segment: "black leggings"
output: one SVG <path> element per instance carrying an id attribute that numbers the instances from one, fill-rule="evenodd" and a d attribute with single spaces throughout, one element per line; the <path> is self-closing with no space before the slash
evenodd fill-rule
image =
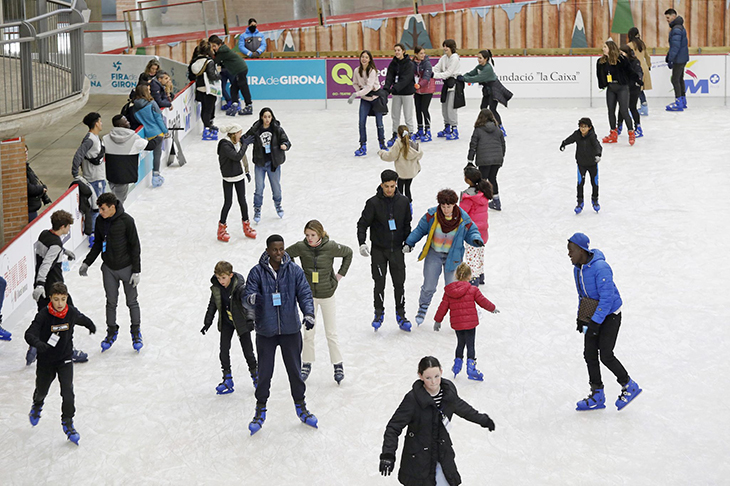
<path id="1" fill-rule="evenodd" d="M 502 124 L 502 120 L 500 115 L 497 110 L 498 105 L 498 101 L 492 97 L 490 88 L 484 85 L 483 90 L 483 97 L 481 102 L 480 109 L 488 108 L 492 111 L 499 126 L 503 125 Z"/>
<path id="2" fill-rule="evenodd" d="M 252 99 L 249 87 L 247 81 L 247 70 L 230 79 L 230 84 L 231 82 L 230 91 L 231 101 L 237 103 L 239 102 L 239 89 L 243 97 L 247 106 L 252 104 Z"/>
<path id="3" fill-rule="evenodd" d="M 464 348 L 466 345 L 467 353 L 467 358 L 472 360 L 476 359 L 475 350 L 475 340 L 476 328 L 466 330 L 456 330 L 457 342 L 457 346 L 455 356 L 456 358 L 463 359 L 463 354 Z"/>
<path id="4" fill-rule="evenodd" d="M 245 185 L 246 181 L 243 179 L 236 182 L 231 182 L 223 181 L 224 204 L 221 212 L 220 219 L 220 223 L 226 224 L 227 217 L 232 205 L 233 193 L 234 186 L 235 186 L 242 217 L 243 222 L 249 220 L 247 205 L 245 197 Z"/>
<path id="5" fill-rule="evenodd" d="M 70 360 L 67 362 L 62 362 L 47 364 L 38 363 L 36 370 L 36 385 L 33 397 L 33 405 L 37 408 L 42 408 L 50 387 L 57 375 L 58 377 L 62 399 L 62 419 L 72 419 L 75 414 L 75 398 L 73 388 L 73 364 Z"/>
<path id="6" fill-rule="evenodd" d="M 633 125 L 629 115 L 629 90 L 628 85 L 624 85 L 616 83 L 609 83 L 606 92 L 606 98 L 609 122 L 611 130 L 615 130 L 617 127 L 616 112 L 616 105 L 618 104 L 619 111 L 626 122 L 627 128 L 629 131 L 633 131 Z"/>
<path id="7" fill-rule="evenodd" d="M 204 94 L 201 103 L 201 117 L 205 127 L 210 129 L 213 125 L 213 121 L 215 114 L 216 96 Z"/>
<path id="8" fill-rule="evenodd" d="M 233 336 L 236 331 L 233 325 L 229 322 L 221 321 L 220 352 L 219 356 L 223 373 L 231 373 L 230 353 L 230 349 Z M 248 367 L 249 371 L 252 373 L 257 370 L 257 364 L 250 332 L 243 332 L 239 338 Z"/>
<path id="9" fill-rule="evenodd" d="M 684 74 L 686 63 L 674 63 L 672 69 L 672 74 L 671 79 L 674 90 L 675 98 L 679 98 L 685 95 L 686 86 L 684 80 Z"/>
<path id="10" fill-rule="evenodd" d="M 640 125 L 640 115 L 637 108 L 639 99 L 642 92 L 641 87 L 636 86 L 631 88 L 629 92 L 629 110 L 632 116 L 635 127 Z M 619 112 L 618 121 L 618 126 L 621 126 L 624 120 L 621 112 Z"/>
<path id="11" fill-rule="evenodd" d="M 499 194 L 497 179 L 497 174 L 501 166 L 495 165 L 486 165 L 484 166 L 479 166 L 480 171 L 483 179 L 487 179 L 492 184 L 494 196 Z"/>
<path id="12" fill-rule="evenodd" d="M 594 202 L 598 201 L 599 194 L 598 175 L 598 164 L 591 166 L 586 166 L 578 165 L 577 184 L 577 202 L 582 203 L 584 199 L 584 188 L 586 172 L 589 173 L 592 186 L 592 201 Z"/>
<path id="13" fill-rule="evenodd" d="M 600 353 L 600 362 L 604 364 L 616 377 L 619 384 L 626 385 L 629 381 L 629 376 L 626 370 L 613 353 L 621 323 L 621 313 L 617 314 L 612 314 L 606 317 L 600 326 L 600 330 L 598 336 L 590 336 L 586 334 L 584 340 L 584 358 L 587 365 L 591 387 L 595 389 L 603 389 L 599 360 Z"/>
<path id="14" fill-rule="evenodd" d="M 429 107 L 433 96 L 433 94 L 419 94 L 414 94 L 414 99 L 416 111 L 417 123 L 419 128 L 424 127 L 425 130 L 430 130 L 430 125 L 431 119 L 429 111 Z"/>
<path id="15" fill-rule="evenodd" d="M 413 179 L 406 179 L 398 178 L 397 183 L 397 188 L 400 193 L 404 195 L 412 202 L 411 191 L 411 184 Z"/>

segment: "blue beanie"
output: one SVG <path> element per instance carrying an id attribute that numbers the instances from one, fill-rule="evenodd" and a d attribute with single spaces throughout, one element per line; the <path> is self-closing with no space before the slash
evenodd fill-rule
<path id="1" fill-rule="evenodd" d="M 575 233 L 567 240 L 573 243 L 582 249 L 586 251 L 590 251 L 589 248 L 589 243 L 590 241 L 586 234 L 580 233 Z"/>

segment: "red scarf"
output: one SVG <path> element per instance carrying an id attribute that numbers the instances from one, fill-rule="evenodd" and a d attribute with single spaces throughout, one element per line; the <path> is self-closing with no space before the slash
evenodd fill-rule
<path id="1" fill-rule="evenodd" d="M 453 208 L 452 215 L 451 219 L 447 219 L 439 205 L 436 213 L 438 222 L 441 227 L 442 232 L 446 234 L 451 232 L 457 229 L 461 222 L 461 215 L 459 206 L 456 203 Z"/>
<path id="2" fill-rule="evenodd" d="M 52 304 L 52 303 L 49 302 L 48 307 L 49 313 L 53 316 L 62 319 L 66 317 L 68 310 L 68 305 L 66 305 L 64 309 L 60 312 L 55 310 Z"/>

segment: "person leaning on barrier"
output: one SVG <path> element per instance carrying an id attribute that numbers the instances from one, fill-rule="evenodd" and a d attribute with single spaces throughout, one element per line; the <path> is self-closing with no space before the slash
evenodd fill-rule
<path id="1" fill-rule="evenodd" d="M 248 28 L 239 36 L 239 50 L 246 56 L 250 58 L 258 58 L 266 51 L 267 47 L 266 39 L 262 33 L 258 31 L 256 19 L 250 18 L 248 22 Z"/>

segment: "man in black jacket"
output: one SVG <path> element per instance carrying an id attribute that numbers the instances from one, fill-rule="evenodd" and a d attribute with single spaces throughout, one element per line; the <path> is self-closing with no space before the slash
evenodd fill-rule
<path id="1" fill-rule="evenodd" d="M 97 200 L 100 216 L 96 223 L 94 243 L 78 272 L 82 276 L 88 276 L 88 269 L 101 252 L 103 262 L 102 266 L 103 282 L 106 295 L 106 312 L 107 334 L 101 345 L 103 352 L 110 348 L 116 340 L 119 327 L 116 322 L 116 311 L 119 294 L 119 282 L 123 285 L 126 298 L 126 304 L 130 311 L 132 340 L 134 349 L 139 352 L 143 345 L 140 329 L 141 321 L 137 287 L 140 281 L 141 267 L 140 255 L 141 251 L 139 238 L 133 218 L 125 212 L 119 200 L 111 193 L 104 193 Z"/>
<path id="2" fill-rule="evenodd" d="M 400 125 L 401 110 L 402 110 L 409 133 L 413 134 L 415 125 L 413 120 L 414 110 L 415 78 L 414 69 L 414 65 L 408 54 L 405 54 L 405 47 L 399 43 L 394 46 L 394 51 L 395 55 L 387 68 L 386 79 L 383 88 L 392 95 L 392 106 L 391 110 L 392 126 L 392 137 L 387 143 L 388 148 L 392 147 L 395 141 L 398 137 L 397 132 Z"/>
<path id="3" fill-rule="evenodd" d="M 386 170 L 381 173 L 381 183 L 376 194 L 368 200 L 357 224 L 359 248 L 362 256 L 371 256 L 372 277 L 374 281 L 374 303 L 375 313 L 372 325 L 376 331 L 382 324 L 384 317 L 384 295 L 386 275 L 389 266 L 394 289 L 397 322 L 402 330 L 410 332 L 411 324 L 405 316 L 404 284 L 406 275 L 404 255 L 402 249 L 405 240 L 410 233 L 412 216 L 408 198 L 396 191 L 398 175 L 392 170 Z M 373 247 L 369 250 L 365 242 L 366 233 L 370 228 L 370 238 Z"/>
<path id="4" fill-rule="evenodd" d="M 74 326 L 77 324 L 87 328 L 93 335 L 96 330 L 94 323 L 74 307 L 67 304 L 68 291 L 64 283 L 58 282 L 51 287 L 49 305 L 38 312 L 25 334 L 26 343 L 39 350 L 36 372 L 36 386 L 33 397 L 33 403 L 29 416 L 30 422 L 34 427 L 38 423 L 43 405 L 51 384 L 58 374 L 59 383 L 62 399 L 62 426 L 69 439 L 78 444 L 79 436 L 73 426 L 73 417 L 75 413 L 73 386 L 73 364 L 72 359 Z"/>

